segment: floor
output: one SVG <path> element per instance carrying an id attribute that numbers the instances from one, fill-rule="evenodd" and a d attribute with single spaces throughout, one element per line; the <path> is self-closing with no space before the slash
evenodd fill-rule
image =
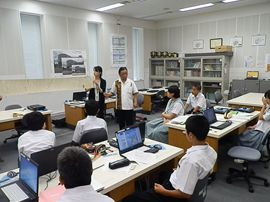
<path id="1" fill-rule="evenodd" d="M 208 186 L 207 202 L 228 202 L 226 201 L 235 202 L 268 202 L 270 198 L 270 187 L 264 187 L 261 182 L 255 182 L 257 185 L 254 186 L 255 193 L 249 193 L 247 187 L 246 183 L 243 181 L 238 181 L 231 184 L 227 184 L 225 178 L 226 180 L 227 171 L 229 167 L 237 167 L 241 168 L 241 166 L 232 162 L 234 161 L 226 155 L 228 149 L 232 146 L 232 141 L 229 139 L 225 139 L 221 141 L 220 148 L 220 154 L 218 159 L 220 167 L 219 166 L 219 171 L 216 175 L 216 180 Z M 0 155 L 5 162 L 0 163 L 0 173 L 13 169 L 17 167 L 17 159 L 18 155 L 17 150 L 17 144 L 16 140 L 9 141 L 7 144 L 3 144 L 3 139 L 16 131 L 10 131 L 6 132 L 0 132 Z M 66 128 L 52 128 L 56 135 L 56 145 L 62 144 L 71 141 L 73 134 L 73 130 Z M 255 170 L 257 174 L 270 180 L 270 169 L 265 169 L 262 163 L 257 163 L 251 166 Z M 118 130 L 118 126 L 112 118 L 106 118 L 108 126 L 109 134 L 113 137 L 114 132 Z M 160 116 L 160 112 L 149 115 L 144 115 L 150 120 Z"/>

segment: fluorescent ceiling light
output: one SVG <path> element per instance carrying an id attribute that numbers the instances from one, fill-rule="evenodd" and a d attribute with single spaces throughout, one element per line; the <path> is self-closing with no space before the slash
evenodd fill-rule
<path id="1" fill-rule="evenodd" d="M 212 3 L 206 3 L 208 4 L 204 4 L 190 7 L 179 9 L 179 11 L 188 11 L 197 9 L 209 7 L 215 5 Z"/>
<path id="2" fill-rule="evenodd" d="M 229 3 L 238 1 L 240 0 L 224 0 L 221 2 L 225 3 Z"/>
<path id="3" fill-rule="evenodd" d="M 104 11 L 116 8 L 126 5 L 122 3 L 117 3 L 115 4 L 114 4 L 100 8 L 96 9 L 98 11 Z"/>

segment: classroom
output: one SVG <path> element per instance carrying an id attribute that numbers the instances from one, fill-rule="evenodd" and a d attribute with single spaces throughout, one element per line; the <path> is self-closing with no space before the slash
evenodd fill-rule
<path id="1" fill-rule="evenodd" d="M 270 57 L 270 0 L 63 0 L 0 0 L 0 202 L 114 202 L 204 202 L 268 202 L 270 197 Z"/>

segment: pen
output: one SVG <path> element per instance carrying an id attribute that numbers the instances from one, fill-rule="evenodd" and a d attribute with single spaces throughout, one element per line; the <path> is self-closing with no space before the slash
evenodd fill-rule
<path id="1" fill-rule="evenodd" d="M 101 165 L 93 169 L 94 170 L 96 170 L 104 166 L 104 164 Z"/>

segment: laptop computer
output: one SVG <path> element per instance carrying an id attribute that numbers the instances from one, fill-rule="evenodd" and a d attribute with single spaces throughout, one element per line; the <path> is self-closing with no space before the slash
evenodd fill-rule
<path id="1" fill-rule="evenodd" d="M 65 144 L 57 146 L 31 154 L 31 159 L 38 164 L 39 168 L 39 176 L 42 176 L 57 170 L 57 158 L 59 153 L 65 148 L 72 145 L 70 144 L 72 143 L 69 143 Z"/>
<path id="2" fill-rule="evenodd" d="M 221 130 L 227 127 L 233 123 L 230 121 L 218 121 L 216 116 L 215 111 L 213 107 L 206 109 L 203 113 L 203 114 L 206 118 L 208 121 L 210 125 L 210 128 L 218 129 Z"/>
<path id="3" fill-rule="evenodd" d="M 19 180 L 3 186 L 0 189 L 0 201 L 3 202 L 15 201 L 18 202 L 25 202 L 38 201 L 38 185 L 39 181 L 38 166 L 35 162 L 23 154 L 21 154 L 20 169 L 19 176 Z"/>
<path id="4" fill-rule="evenodd" d="M 139 127 L 132 127 L 122 130 L 121 130 L 116 133 L 116 137 L 118 145 L 118 147 L 120 155 L 127 152 L 140 147 L 144 146 L 140 132 L 140 131 Z"/>
<path id="5" fill-rule="evenodd" d="M 80 92 L 74 92 L 73 95 L 73 101 L 85 101 L 87 96 L 87 93 L 84 91 Z"/>

